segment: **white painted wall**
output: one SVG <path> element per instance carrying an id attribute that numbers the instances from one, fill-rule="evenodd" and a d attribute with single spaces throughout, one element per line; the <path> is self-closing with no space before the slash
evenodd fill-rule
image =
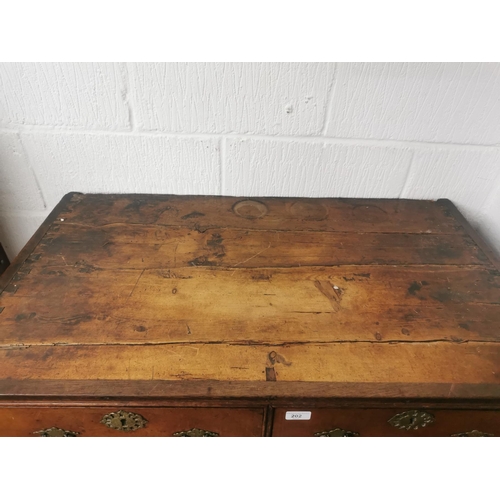
<path id="1" fill-rule="evenodd" d="M 67 191 L 286 196 L 376 197 L 435 199 L 449 197 L 500 253 L 500 63 L 256 63 L 80 64 L 4 63 L 0 65 L 0 239 L 12 259 L 58 201 Z"/>

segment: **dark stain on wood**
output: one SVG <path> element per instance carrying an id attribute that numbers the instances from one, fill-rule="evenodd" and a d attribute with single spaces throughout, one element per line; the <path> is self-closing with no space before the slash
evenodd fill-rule
<path id="1" fill-rule="evenodd" d="M 271 381 L 275 382 L 277 380 L 276 373 L 274 367 L 266 367 L 265 371 L 266 377 L 266 381 Z"/>
<path id="2" fill-rule="evenodd" d="M 210 261 L 206 256 L 199 256 L 187 263 L 191 266 L 209 266 L 209 267 L 218 265 L 218 263 L 214 261 Z"/>
<path id="3" fill-rule="evenodd" d="M 182 220 L 197 218 L 205 216 L 205 214 L 200 212 L 194 211 L 193 211 L 181 217 Z"/>
<path id="4" fill-rule="evenodd" d="M 422 284 L 418 282 L 415 281 L 414 280 L 408 288 L 408 293 L 412 295 L 416 295 L 416 292 L 420 291 L 422 287 Z"/>
<path id="5" fill-rule="evenodd" d="M 31 312 L 33 313 L 25 314 L 24 313 L 16 315 L 14 319 L 18 322 L 19 321 L 30 320 L 37 316 L 35 312 Z"/>
<path id="6" fill-rule="evenodd" d="M 2 418 L 19 426 L 2 431 L 26 436 L 37 411 L 40 419 L 67 418 L 71 405 L 82 411 L 82 432 L 99 433 L 88 413 L 93 407 L 100 415 L 105 401 L 116 408 L 164 411 L 164 407 L 178 408 L 191 427 L 230 433 L 229 427 L 212 428 L 232 415 L 212 416 L 226 408 L 242 411 L 230 431 L 241 435 L 286 434 L 285 408 L 334 409 L 337 415 L 353 416 L 351 422 L 362 422 L 368 408 L 377 409 L 364 433 L 375 435 L 388 421 L 379 419 L 381 409 L 424 408 L 472 412 L 471 425 L 497 426 L 497 419 L 479 412 L 500 410 L 500 274 L 498 260 L 449 201 L 266 198 L 247 201 L 238 198 L 158 195 L 84 195 L 71 193 L 62 201 L 0 279 L 0 410 Z M 208 420 L 200 420 L 185 407 L 210 409 Z M 170 432 L 167 421 L 161 429 L 153 414 L 151 432 Z M 321 430 L 305 426 L 310 434 Z M 305 432 L 294 426 L 293 435 Z M 325 423 L 334 414 L 325 412 Z M 443 425 L 437 434 L 449 432 Z"/>
<path id="7" fill-rule="evenodd" d="M 454 294 L 450 290 L 446 289 L 442 289 L 434 292 L 430 295 L 431 297 L 439 302 L 444 303 L 450 302 L 452 299 Z"/>

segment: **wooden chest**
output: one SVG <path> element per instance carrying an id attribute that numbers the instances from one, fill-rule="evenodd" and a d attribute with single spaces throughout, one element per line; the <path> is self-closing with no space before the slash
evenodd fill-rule
<path id="1" fill-rule="evenodd" d="M 71 193 L 64 198 L 0 279 L 0 436 L 449 436 L 500 435 L 500 276 L 498 260 L 449 201 L 272 198 L 248 199 L 226 197 L 134 195 L 86 195 Z"/>

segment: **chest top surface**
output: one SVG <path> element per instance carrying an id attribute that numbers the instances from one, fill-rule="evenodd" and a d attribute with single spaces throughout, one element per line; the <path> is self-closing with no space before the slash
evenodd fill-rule
<path id="1" fill-rule="evenodd" d="M 121 385 L 155 394 L 163 382 L 171 392 L 228 395 L 293 393 L 293 387 L 307 387 L 311 395 L 368 394 L 381 397 L 399 395 L 452 397 L 456 394 L 500 398 L 500 274 L 497 260 L 449 201 L 276 198 L 241 198 L 198 196 L 143 195 L 86 195 L 71 193 L 66 196 L 0 280 L 0 391 L 63 391 L 60 381 L 73 381 L 79 392 L 90 385 L 98 392 L 99 381 L 113 381 Z"/>

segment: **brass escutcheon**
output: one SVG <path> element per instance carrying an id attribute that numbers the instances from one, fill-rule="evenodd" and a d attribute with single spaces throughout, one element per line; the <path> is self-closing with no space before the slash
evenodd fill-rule
<path id="1" fill-rule="evenodd" d="M 41 429 L 43 430 L 33 432 L 33 434 L 39 434 L 41 438 L 42 437 L 76 437 L 79 433 L 74 431 L 70 431 L 55 427 L 50 427 L 52 428 Z"/>
<path id="2" fill-rule="evenodd" d="M 100 422 L 110 428 L 126 432 L 135 431 L 141 428 L 145 427 L 148 422 L 145 418 L 138 414 L 131 412 L 127 412 L 122 410 L 118 410 L 120 411 L 110 413 L 106 415 L 102 418 Z"/>
<path id="3" fill-rule="evenodd" d="M 210 431 L 208 431 L 196 428 L 191 429 L 186 431 L 182 431 L 174 433 L 173 436 L 178 437 L 218 437 L 219 435 L 218 433 Z"/>
<path id="4" fill-rule="evenodd" d="M 417 410 L 409 411 L 397 414 L 390 419 L 388 423 L 395 427 L 399 429 L 414 430 L 425 427 L 435 421 L 434 416 L 426 412 Z"/>
<path id="5" fill-rule="evenodd" d="M 359 434 L 355 432 L 337 428 L 334 429 L 320 432 L 314 434 L 315 437 L 355 437 L 359 436 Z"/>
<path id="6" fill-rule="evenodd" d="M 472 430 L 472 431 L 465 432 L 454 434 L 453 433 L 452 437 L 494 437 L 494 434 L 487 433 L 476 430 Z"/>

